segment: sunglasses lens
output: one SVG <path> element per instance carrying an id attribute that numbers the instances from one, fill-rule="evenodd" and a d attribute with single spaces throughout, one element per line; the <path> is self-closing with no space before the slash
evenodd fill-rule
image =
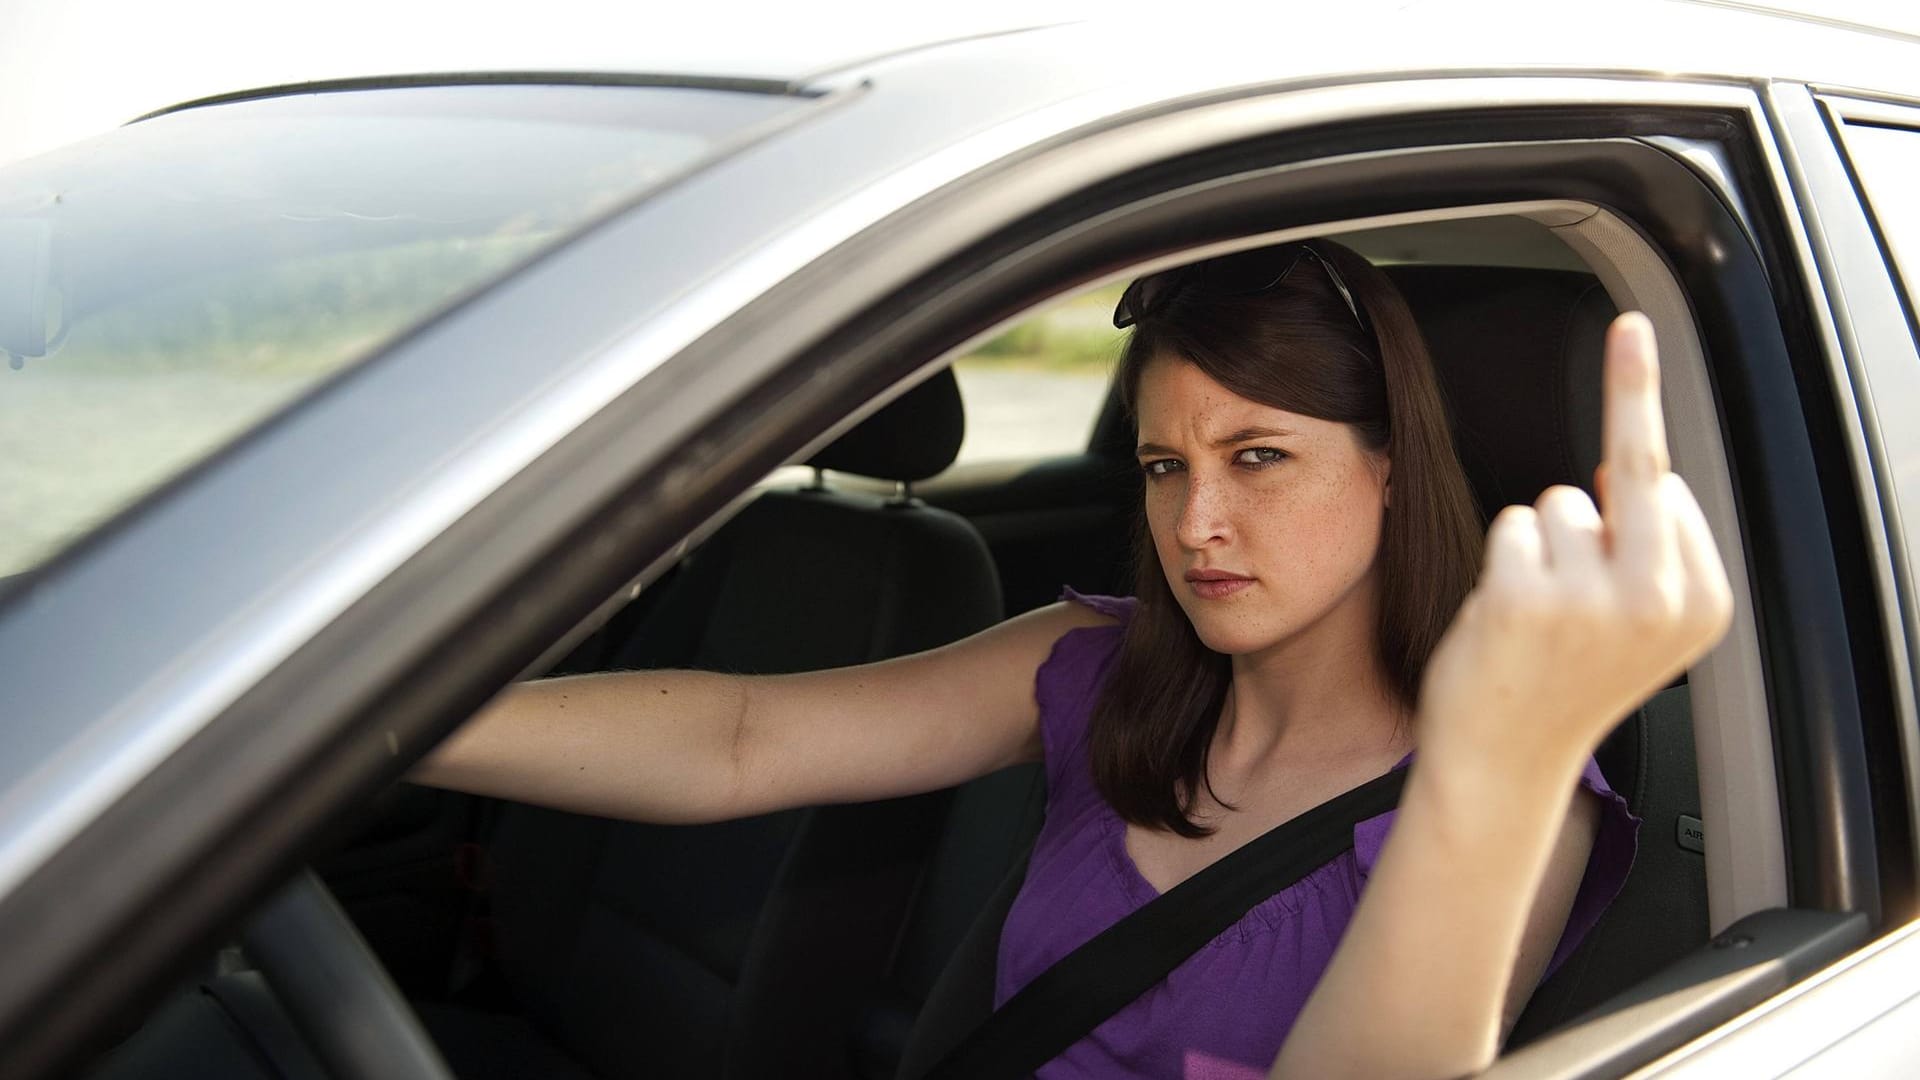
<path id="1" fill-rule="evenodd" d="M 1141 317 L 1150 313 L 1163 295 L 1168 291 L 1170 279 L 1187 268 L 1176 268 L 1171 270 L 1137 279 L 1124 291 L 1115 309 L 1113 323 L 1116 328 L 1124 329 L 1134 324 Z"/>
<path id="2" fill-rule="evenodd" d="M 1137 279 L 1125 290 L 1113 314 L 1114 327 L 1124 329 L 1151 313 L 1157 302 L 1171 291 L 1176 283 L 1188 281 L 1214 295 L 1225 297 L 1257 296 L 1279 287 L 1305 258 L 1318 263 L 1363 332 L 1369 329 L 1351 293 L 1333 266 L 1303 242 L 1272 248 L 1264 248 L 1221 257 Z"/>
<path id="3" fill-rule="evenodd" d="M 1115 329 L 1124 329 L 1130 326 L 1136 321 L 1137 315 L 1138 296 L 1141 286 L 1141 280 L 1136 280 L 1127 287 L 1120 298 L 1113 313 L 1112 321 Z"/>

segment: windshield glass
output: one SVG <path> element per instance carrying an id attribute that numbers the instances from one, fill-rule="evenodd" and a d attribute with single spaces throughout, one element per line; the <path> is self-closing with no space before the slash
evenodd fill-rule
<path id="1" fill-rule="evenodd" d="M 586 224 L 696 165 L 708 153 L 806 100 L 765 94 L 655 87 L 464 85 L 312 93 L 197 107 L 153 118 L 0 171 L 0 531 L 0 578 L 31 569 L 123 508 L 291 403 L 319 382 Z"/>

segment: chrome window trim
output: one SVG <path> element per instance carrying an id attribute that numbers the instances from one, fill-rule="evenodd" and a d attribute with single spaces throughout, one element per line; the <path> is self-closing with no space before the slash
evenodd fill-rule
<path id="1" fill-rule="evenodd" d="M 1844 120 L 1904 127 L 1920 127 L 1920 97 L 1907 97 L 1889 94 L 1879 95 L 1857 89 L 1836 87 L 1828 84 L 1810 84 L 1805 87 L 1834 114 Z"/>
<path id="2" fill-rule="evenodd" d="M 1807 280 L 1820 285 L 1810 300 L 1817 306 L 1836 393 L 1843 395 L 1839 419 L 1846 429 L 1863 522 L 1874 556 L 1872 571 L 1880 589 L 1882 629 L 1887 638 L 1908 811 L 1920 823 L 1920 710 L 1916 706 L 1915 670 L 1920 667 L 1920 597 L 1912 574 L 1920 561 L 1920 538 L 1904 525 L 1901 503 L 1920 508 L 1920 425 L 1896 422 L 1900 414 L 1885 415 L 1877 402 L 1920 402 L 1920 359 L 1903 304 L 1825 112 L 1837 109 L 1845 116 L 1855 105 L 1816 97 L 1804 86 L 1778 83 L 1767 90 L 1782 155 L 1782 175 L 1796 204 L 1786 216 L 1795 226 L 1794 246 Z M 1862 111 L 1883 116 L 1887 107 L 1873 104 Z M 1920 860 L 1920 830 L 1915 830 L 1914 857 Z"/>
<path id="3" fill-rule="evenodd" d="M 276 84 L 197 97 L 146 112 L 127 123 L 137 123 L 185 110 L 288 96 L 401 88 L 464 86 L 552 86 L 633 87 L 699 89 L 782 96 L 819 96 L 792 81 L 748 76 L 695 75 L 685 73 L 541 70 L 438 72 L 322 79 L 288 84 Z"/>

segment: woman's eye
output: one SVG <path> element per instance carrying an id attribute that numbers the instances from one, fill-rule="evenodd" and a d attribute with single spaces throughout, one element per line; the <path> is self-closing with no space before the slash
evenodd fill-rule
<path id="1" fill-rule="evenodd" d="M 1156 459 L 1142 463 L 1141 467 L 1144 473 L 1151 477 L 1160 477 L 1179 470 L 1182 466 L 1181 462 L 1176 459 Z"/>
<path id="2" fill-rule="evenodd" d="M 1270 465 L 1285 459 L 1288 455 L 1285 451 L 1272 447 L 1252 447 L 1240 451 L 1234 458 L 1235 464 L 1258 466 Z"/>

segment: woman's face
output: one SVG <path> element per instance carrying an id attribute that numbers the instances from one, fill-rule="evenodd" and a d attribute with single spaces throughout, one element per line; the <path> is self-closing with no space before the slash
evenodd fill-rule
<path id="1" fill-rule="evenodd" d="M 1168 584 L 1205 645 L 1218 652 L 1242 656 L 1285 643 L 1337 611 L 1356 615 L 1351 605 L 1368 604 L 1362 624 L 1370 634 L 1373 570 L 1380 539 L 1389 470 L 1385 454 L 1364 448 L 1351 425 L 1303 416 L 1236 396 L 1186 360 L 1162 355 L 1145 366 L 1138 389 L 1139 459 L 1145 473 L 1145 506 L 1152 539 Z"/>

